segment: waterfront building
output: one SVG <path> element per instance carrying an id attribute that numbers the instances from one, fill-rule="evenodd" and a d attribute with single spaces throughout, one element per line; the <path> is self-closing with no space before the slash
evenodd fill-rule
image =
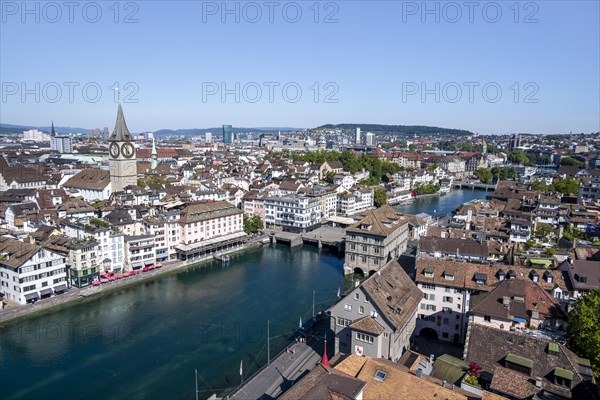
<path id="1" fill-rule="evenodd" d="M 197 259 L 209 256 L 215 253 L 240 246 L 246 236 L 243 230 L 243 212 L 226 201 L 217 201 L 219 202 L 189 203 L 184 207 L 178 220 L 180 243 L 175 246 L 178 259 L 182 260 Z"/>
<path id="2" fill-rule="evenodd" d="M 5 295 L 7 299 L 19 304 L 24 304 L 65 292 L 67 288 L 66 279 L 66 259 L 64 255 L 37 245 L 17 240 L 3 235 L 0 239 L 0 289 Z"/>
<path id="3" fill-rule="evenodd" d="M 409 227 L 408 220 L 401 212 L 388 205 L 385 205 L 377 209 L 365 212 L 357 223 L 346 229 L 345 256 L 344 273 L 354 273 L 365 274 L 377 271 L 388 262 L 397 258 L 406 251 Z"/>
<path id="4" fill-rule="evenodd" d="M 321 203 L 319 198 L 296 195 L 288 195 L 290 196 L 272 197 L 265 198 L 265 227 L 279 227 L 285 231 L 294 232 L 305 232 L 321 224 Z"/>
<path id="5" fill-rule="evenodd" d="M 143 230 L 146 235 L 153 235 L 155 239 L 155 246 L 156 260 L 159 262 L 175 259 L 177 254 L 175 246 L 180 243 L 178 219 L 180 214 L 179 209 L 158 214 L 158 216 L 148 216 L 143 221 Z"/>
<path id="6" fill-rule="evenodd" d="M 350 216 L 367 210 L 374 206 L 374 189 L 367 187 L 354 187 L 348 192 L 339 194 L 337 198 L 337 208 L 340 215 Z"/>
<path id="7" fill-rule="evenodd" d="M 104 221 L 95 219 L 90 219 L 86 221 L 67 222 L 62 225 L 67 236 L 83 241 L 87 239 L 94 239 L 98 244 L 97 262 L 99 265 L 99 272 L 105 272 L 113 271 L 115 273 L 123 272 L 124 256 L 124 235 L 121 233 L 110 228 L 110 224 Z"/>
<path id="8" fill-rule="evenodd" d="M 324 186 L 314 185 L 309 189 L 305 190 L 304 193 L 307 197 L 312 197 L 318 199 L 320 203 L 321 216 L 321 220 L 323 221 L 328 218 L 336 216 L 337 206 L 337 192 L 333 188 L 329 186 Z"/>
<path id="9" fill-rule="evenodd" d="M 335 334 L 335 353 L 354 354 L 377 358 L 384 358 L 396 361 L 410 348 L 410 340 L 415 329 L 415 323 L 419 303 L 423 295 L 414 283 L 396 261 L 392 260 L 380 268 L 378 272 L 374 274 L 352 290 L 343 298 L 328 310 L 331 316 L 331 328 Z"/>
<path id="10" fill-rule="evenodd" d="M 124 264 L 125 270 L 138 270 L 148 266 L 152 266 L 156 264 L 156 260 L 155 237 L 152 235 L 139 235 L 135 236 L 124 236 L 125 250 L 125 262 Z"/>
<path id="11" fill-rule="evenodd" d="M 242 208 L 245 215 L 258 215 L 264 223 L 265 220 L 265 200 L 268 196 L 268 193 L 260 192 L 256 189 L 252 189 L 246 193 L 243 197 L 243 204 Z"/>
<path id="12" fill-rule="evenodd" d="M 91 285 L 93 281 L 100 279 L 100 261 L 98 256 L 101 254 L 99 243 L 93 238 L 88 237 L 83 240 L 69 238 L 70 242 L 66 246 L 69 251 L 68 260 L 69 258 L 69 280 L 71 285 L 80 288 Z"/>

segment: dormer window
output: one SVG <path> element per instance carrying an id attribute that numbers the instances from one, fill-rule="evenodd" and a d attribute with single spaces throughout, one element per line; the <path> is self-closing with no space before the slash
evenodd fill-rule
<path id="1" fill-rule="evenodd" d="M 576 280 L 580 283 L 587 283 L 587 276 L 580 274 L 576 274 L 575 276 Z"/>
<path id="2" fill-rule="evenodd" d="M 433 278 L 434 276 L 434 270 L 430 268 L 426 268 L 425 270 L 424 268 L 424 273 L 425 277 L 429 278 Z"/>
<path id="3" fill-rule="evenodd" d="M 511 270 L 507 273 L 507 278 L 510 279 L 515 279 L 516 277 L 515 271 Z"/>
<path id="4" fill-rule="evenodd" d="M 445 271 L 444 274 L 444 278 L 447 280 L 454 280 L 454 271 Z"/>
<path id="5" fill-rule="evenodd" d="M 551 342 L 548 345 L 547 351 L 549 355 L 556 357 L 560 356 L 559 355 L 559 347 L 557 343 Z"/>
<path id="6" fill-rule="evenodd" d="M 504 272 L 505 271 L 499 270 L 497 274 L 498 275 L 498 279 L 499 281 L 503 281 L 505 278 L 505 276 Z"/>
<path id="7" fill-rule="evenodd" d="M 532 281 L 534 282 L 538 282 L 539 280 L 539 275 L 534 271 L 532 271 L 531 276 Z"/>
<path id="8" fill-rule="evenodd" d="M 474 280 L 475 278 L 476 283 L 481 284 L 485 284 L 487 280 L 487 275 L 482 273 L 475 273 Z"/>
<path id="9" fill-rule="evenodd" d="M 557 367 L 554 371 L 554 382 L 556 385 L 563 386 L 571 389 L 571 385 L 573 380 L 573 372 L 559 367 Z"/>
<path id="10" fill-rule="evenodd" d="M 505 364 L 506 368 L 512 369 L 512 370 L 523 373 L 530 376 L 534 364 L 532 360 L 510 353 L 505 356 Z"/>
<path id="11" fill-rule="evenodd" d="M 548 272 L 545 272 L 545 279 L 547 283 L 552 283 L 553 281 L 553 275 Z"/>

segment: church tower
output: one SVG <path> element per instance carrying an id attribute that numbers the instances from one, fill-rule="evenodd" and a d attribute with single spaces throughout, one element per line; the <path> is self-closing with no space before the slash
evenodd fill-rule
<path id="1" fill-rule="evenodd" d="M 123 191 L 127 185 L 137 185 L 137 175 L 136 152 L 133 139 L 127 127 L 123 113 L 121 104 L 119 103 L 118 108 L 118 112 L 114 130 L 109 138 L 109 160 L 111 184 L 113 193 Z"/>

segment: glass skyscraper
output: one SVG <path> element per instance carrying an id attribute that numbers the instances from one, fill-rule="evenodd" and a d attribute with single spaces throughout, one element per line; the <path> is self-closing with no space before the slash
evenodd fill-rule
<path id="1" fill-rule="evenodd" d="M 234 137 L 233 131 L 231 125 L 223 125 L 223 142 L 226 143 L 233 143 Z"/>

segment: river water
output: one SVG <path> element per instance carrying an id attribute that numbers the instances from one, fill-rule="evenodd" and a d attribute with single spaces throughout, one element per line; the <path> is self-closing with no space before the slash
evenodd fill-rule
<path id="1" fill-rule="evenodd" d="M 207 263 L 133 287 L 108 294 L 92 302 L 70 306 L 55 312 L 25 320 L 3 328 L 0 356 L 0 399 L 191 399 L 195 397 L 195 369 L 198 369 L 199 398 L 204 399 L 214 392 L 224 394 L 240 382 L 239 368 L 242 359 L 244 377 L 248 376 L 267 361 L 267 323 L 270 319 L 271 357 L 281 350 L 298 330 L 300 317 L 306 322 L 312 315 L 313 289 L 315 293 L 316 312 L 325 309 L 336 300 L 337 290 L 343 283 L 342 258 L 311 246 L 291 248 L 284 245 L 270 246 L 235 255 L 227 265 L 216 262 Z"/>
<path id="2" fill-rule="evenodd" d="M 445 215 L 451 212 L 463 203 L 476 199 L 485 199 L 486 194 L 492 192 L 486 192 L 485 190 L 475 189 L 464 189 L 460 190 L 455 190 L 443 196 L 438 195 L 421 197 L 416 199 L 410 204 L 402 206 L 397 206 L 396 208 L 408 214 L 426 213 L 432 215 L 433 217 Z"/>

